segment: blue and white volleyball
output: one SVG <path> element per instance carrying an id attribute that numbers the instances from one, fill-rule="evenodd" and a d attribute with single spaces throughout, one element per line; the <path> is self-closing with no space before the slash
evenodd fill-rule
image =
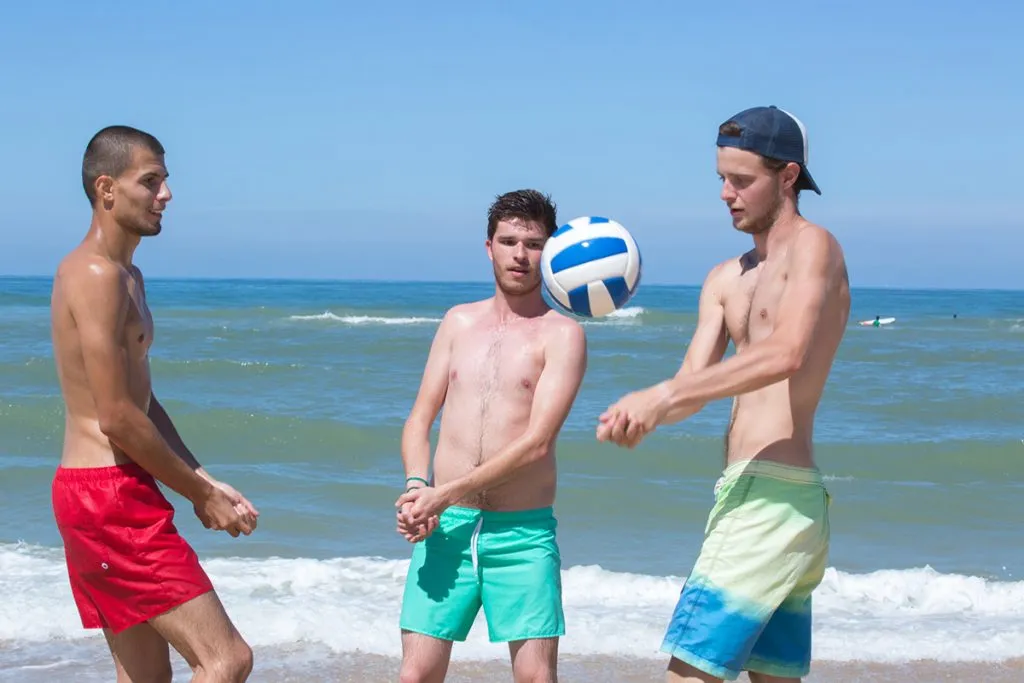
<path id="1" fill-rule="evenodd" d="M 586 318 L 604 317 L 625 306 L 635 293 L 640 283 L 642 266 L 639 248 L 629 231 L 619 223 L 604 217 L 584 216 L 572 220 L 558 229 L 546 242 L 541 257 L 541 271 L 544 288 L 556 305 L 567 313 Z"/>

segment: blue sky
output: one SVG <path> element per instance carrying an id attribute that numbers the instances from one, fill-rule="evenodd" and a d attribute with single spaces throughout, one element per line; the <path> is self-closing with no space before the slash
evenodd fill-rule
<path id="1" fill-rule="evenodd" d="M 845 246 L 854 285 L 1023 288 L 1024 222 L 1021 218 L 1024 95 L 1021 86 L 1023 6 L 1009 3 L 857 2 L 838 7 L 809 2 L 525 2 L 510 3 L 195 2 L 114 4 L 38 2 L 10 4 L 0 25 L 0 188 L 0 274 L 48 274 L 87 229 L 90 211 L 80 184 L 81 155 L 91 134 L 111 122 L 132 124 L 156 135 L 165 144 L 174 197 L 161 235 L 142 244 L 136 259 L 149 276 L 236 276 L 485 280 L 490 274 L 483 249 L 486 207 L 502 191 L 531 186 L 554 194 L 562 221 L 581 215 L 611 215 L 631 229 L 644 255 L 644 282 L 699 284 L 710 265 L 749 248 L 749 238 L 734 232 L 718 196 L 713 144 L 718 123 L 751 104 L 775 104 L 799 115 L 810 131 L 810 169 L 824 193 L 802 198 L 803 214 L 833 230 Z"/>

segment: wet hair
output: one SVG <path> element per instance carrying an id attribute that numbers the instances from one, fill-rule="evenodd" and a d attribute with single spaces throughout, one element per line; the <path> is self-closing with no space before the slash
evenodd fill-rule
<path id="1" fill-rule="evenodd" d="M 118 177 L 131 167 L 133 148 L 142 147 L 156 155 L 162 155 L 166 152 L 160 142 L 150 134 L 129 126 L 116 125 L 105 128 L 96 133 L 87 145 L 82 164 L 82 179 L 85 192 L 91 204 L 96 204 L 95 183 L 100 176 Z"/>
<path id="2" fill-rule="evenodd" d="M 778 173 L 788 165 L 789 161 L 767 157 L 756 152 L 751 152 L 758 155 L 761 159 L 762 163 L 767 170 Z M 735 121 L 729 121 L 719 126 L 719 135 L 731 137 L 740 137 L 742 133 L 742 129 Z M 801 188 L 797 187 L 799 183 L 797 181 L 793 186 L 795 199 L 798 203 Z"/>
<path id="3" fill-rule="evenodd" d="M 549 238 L 557 229 L 557 209 L 550 196 L 531 189 L 525 189 L 506 193 L 497 197 L 488 210 L 488 239 L 493 239 L 498 223 L 515 219 L 538 222 L 544 229 L 546 234 Z"/>

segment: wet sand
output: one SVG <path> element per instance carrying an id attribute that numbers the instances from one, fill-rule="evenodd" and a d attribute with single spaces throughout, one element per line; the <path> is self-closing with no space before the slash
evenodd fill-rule
<path id="1" fill-rule="evenodd" d="M 854 683 L 883 682 L 930 683 L 938 681 L 983 681 L 987 683 L 1018 683 L 1024 680 L 1024 659 L 998 663 L 948 663 L 925 661 L 896 665 L 865 663 L 818 662 L 813 664 L 811 674 L 803 680 L 807 683 Z M 314 670 L 295 671 L 287 666 L 258 667 L 249 681 L 277 681 L 281 683 L 377 683 L 392 683 L 398 680 L 399 660 L 371 655 L 347 655 L 333 658 Z M 665 661 L 649 659 L 629 659 L 605 657 L 587 659 L 565 656 L 560 659 L 559 683 L 646 683 L 664 680 Z M 455 660 L 450 666 L 446 683 L 487 683 L 512 680 L 508 662 L 489 661 L 485 662 Z M 739 681 L 748 681 L 747 675 L 741 675 Z"/>

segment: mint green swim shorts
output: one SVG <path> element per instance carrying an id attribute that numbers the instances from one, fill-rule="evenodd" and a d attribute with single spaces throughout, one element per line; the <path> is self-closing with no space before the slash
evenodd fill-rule
<path id="1" fill-rule="evenodd" d="M 439 526 L 426 540 L 415 544 L 406 581 L 400 620 L 401 629 L 451 641 L 465 641 L 481 607 L 484 611 L 491 643 L 564 636 L 565 628 L 562 604 L 561 559 L 555 536 L 557 523 L 551 507 L 523 511 L 499 512 L 453 506 L 445 510 L 439 518 Z"/>

